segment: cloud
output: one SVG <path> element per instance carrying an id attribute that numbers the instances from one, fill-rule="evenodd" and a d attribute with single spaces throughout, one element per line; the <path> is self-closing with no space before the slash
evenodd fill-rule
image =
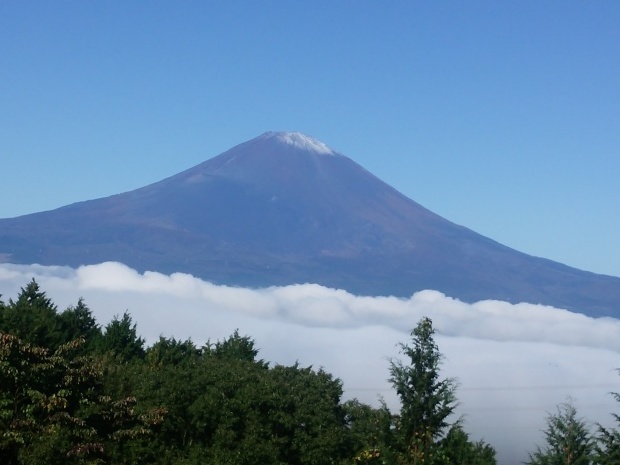
<path id="1" fill-rule="evenodd" d="M 392 297 L 363 297 L 313 284 L 304 284 L 255 290 L 214 285 L 186 274 L 139 273 L 123 264 L 109 262 L 77 268 L 0 264 L 0 292 L 5 300 L 16 296 L 21 288 L 34 277 L 61 310 L 83 297 L 101 325 L 128 309 L 137 325 L 139 333 L 151 343 L 161 335 L 185 339 L 190 337 L 198 344 L 227 337 L 237 328 L 255 339 L 262 358 L 273 363 L 321 366 L 343 380 L 346 396 L 377 404 L 380 395 L 394 409 L 398 409 L 398 401 L 387 380 L 390 357 L 398 357 L 398 342 L 409 341 L 409 332 L 423 315 L 430 317 L 438 331 L 437 342 L 445 357 L 444 374 L 459 379 L 460 414 L 465 414 L 466 429 L 476 438 L 483 437 L 498 449 L 498 455 L 503 463 L 521 462 L 540 440 L 546 414 L 571 395 L 581 415 L 593 422 L 610 423 L 610 413 L 618 407 L 608 393 L 620 390 L 620 378 L 614 369 L 620 367 L 620 321 L 610 318 L 596 319 L 546 306 L 489 301 L 467 304 L 432 290 L 419 292 L 407 299 Z"/>

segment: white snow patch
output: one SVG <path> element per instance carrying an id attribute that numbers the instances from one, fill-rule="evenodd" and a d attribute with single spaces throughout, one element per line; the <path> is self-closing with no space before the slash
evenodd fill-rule
<path id="1" fill-rule="evenodd" d="M 299 132 L 279 132 L 275 133 L 267 133 L 268 137 L 274 137 L 281 142 L 302 149 L 324 155 L 334 155 L 337 153 L 324 143 L 318 140 Z"/>

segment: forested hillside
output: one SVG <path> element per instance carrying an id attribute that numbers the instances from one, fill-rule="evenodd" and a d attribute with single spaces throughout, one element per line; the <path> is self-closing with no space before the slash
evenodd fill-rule
<path id="1" fill-rule="evenodd" d="M 434 332 L 431 320 L 423 318 L 411 333 L 411 340 L 401 345 L 402 360 L 392 360 L 387 375 L 401 400 L 400 412 L 392 412 L 384 405 L 377 408 L 354 400 L 343 401 L 342 382 L 331 374 L 312 367 L 272 365 L 261 358 L 253 338 L 235 333 L 222 341 L 210 341 L 200 348 L 191 341 L 163 337 L 148 347 L 128 313 L 100 326 L 83 300 L 61 312 L 33 280 L 22 289 L 16 300 L 0 301 L 0 463 L 4 465 L 23 464 L 313 464 L 390 464 L 495 465 L 495 451 L 488 443 L 472 441 L 453 412 L 458 402 L 455 380 L 440 377 L 441 354 L 433 338 Z M 587 435 L 589 460 L 617 457 L 619 433 L 614 430 L 600 431 L 605 443 Z M 540 461 L 551 452 L 540 448 L 532 458 L 533 463 L 557 463 Z M 569 465 L 591 462 L 562 461 Z"/>

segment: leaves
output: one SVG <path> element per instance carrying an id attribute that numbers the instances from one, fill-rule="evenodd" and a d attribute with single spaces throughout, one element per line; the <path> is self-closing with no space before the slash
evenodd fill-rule
<path id="1" fill-rule="evenodd" d="M 84 460 L 99 462 L 106 457 L 106 444 L 149 432 L 149 426 L 162 421 L 160 411 L 139 417 L 134 410 L 136 398 L 113 400 L 103 394 L 103 369 L 101 361 L 89 356 L 81 356 L 76 354 L 86 341 L 82 338 L 61 345 L 51 354 L 49 350 L 24 342 L 12 334 L 0 333 L 0 457 L 3 463 L 71 463 L 68 458 L 84 464 Z"/>
<path id="2" fill-rule="evenodd" d="M 105 331 L 100 339 L 98 349 L 102 352 L 111 352 L 118 356 L 124 363 L 137 358 L 142 359 L 145 355 L 145 351 L 144 347 L 145 343 L 144 339 L 138 336 L 136 324 L 133 324 L 131 317 L 126 311 L 121 318 L 116 317 L 105 327 Z"/>
<path id="3" fill-rule="evenodd" d="M 399 360 L 390 362 L 390 380 L 401 400 L 401 410 L 397 428 L 403 453 L 421 461 L 430 457 L 433 453 L 435 441 L 441 436 L 448 425 L 447 419 L 453 412 L 456 406 L 455 381 L 451 379 L 440 379 L 440 367 L 442 356 L 433 338 L 434 330 L 430 318 L 423 318 L 411 332 L 412 340 L 410 345 L 400 344 L 401 351 L 408 359 L 408 365 Z"/>
<path id="4" fill-rule="evenodd" d="M 559 405 L 556 412 L 547 416 L 547 427 L 544 433 L 546 443 L 543 449 L 539 446 L 535 452 L 530 454 L 528 465 L 589 465 L 593 459 L 594 441 L 587 425 L 583 420 L 577 417 L 577 411 L 572 403 L 568 401 Z"/>
<path id="5" fill-rule="evenodd" d="M 597 463 L 601 465 L 617 465 L 620 461 L 620 431 L 616 428 L 606 428 L 599 424 L 598 427 L 598 442 L 596 446 L 596 455 Z M 620 426 L 620 414 L 612 413 L 614 419 Z M 620 393 L 614 393 L 612 395 L 616 401 L 620 402 Z"/>

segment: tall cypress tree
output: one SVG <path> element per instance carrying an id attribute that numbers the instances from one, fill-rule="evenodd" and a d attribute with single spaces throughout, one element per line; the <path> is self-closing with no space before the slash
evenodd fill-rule
<path id="1" fill-rule="evenodd" d="M 449 424 L 448 419 L 456 407 L 455 380 L 448 378 L 440 379 L 440 368 L 442 356 L 433 337 L 435 332 L 431 319 L 424 317 L 411 332 L 412 339 L 410 345 L 400 343 L 401 352 L 409 359 L 406 364 L 399 360 L 390 360 L 390 380 L 401 400 L 401 410 L 397 428 L 399 443 L 408 463 L 432 463 L 436 450 L 436 442 L 442 435 Z"/>

